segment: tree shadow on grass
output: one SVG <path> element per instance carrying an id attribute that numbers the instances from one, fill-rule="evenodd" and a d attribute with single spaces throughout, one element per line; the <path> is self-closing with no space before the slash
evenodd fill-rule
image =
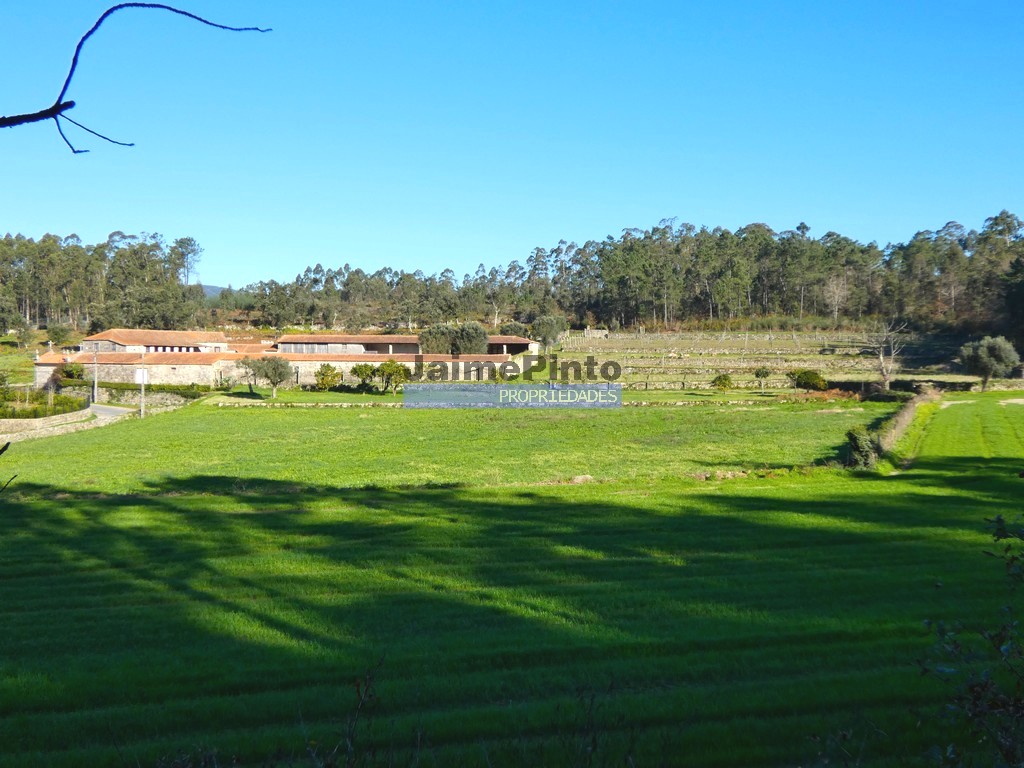
<path id="1" fill-rule="evenodd" d="M 367 737 L 377 749 L 393 738 L 405 746 L 416 729 L 427 732 L 441 764 L 462 758 L 481 764 L 480 742 L 519 763 L 508 745 L 519 738 L 535 759 L 557 750 L 580 690 L 603 690 L 608 698 L 606 734 L 619 749 L 638 729 L 651 763 L 687 747 L 707 752 L 714 734 L 731 733 L 715 760 L 736 764 L 799 761 L 807 729 L 844 722 L 857 707 L 903 712 L 936 696 L 928 681 L 917 680 L 912 650 L 926 640 L 920 623 L 949 602 L 934 586 L 935 572 L 948 574 L 955 607 L 984 604 L 988 579 L 974 577 L 980 557 L 965 541 L 984 517 L 1005 511 L 1020 489 L 996 466 L 974 485 L 957 482 L 966 461 L 950 459 L 895 478 L 773 485 L 760 477 L 720 484 L 714 491 L 666 483 L 639 489 L 625 484 L 515 488 L 344 488 L 207 475 L 161 480 L 139 494 L 114 496 L 25 484 L 5 498 L 0 523 L 0 745 L 0 766 L 41 754 L 49 765 L 119 762 L 118 750 L 143 762 L 203 742 L 253 759 L 300 746 L 307 733 L 338 734 L 352 699 L 352 680 L 385 657 L 375 716 L 387 729 Z"/>

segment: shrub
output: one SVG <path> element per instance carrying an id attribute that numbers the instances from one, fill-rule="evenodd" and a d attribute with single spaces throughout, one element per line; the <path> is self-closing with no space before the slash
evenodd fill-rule
<path id="1" fill-rule="evenodd" d="M 452 353 L 456 328 L 448 325 L 432 325 L 420 332 L 419 336 L 420 350 L 423 354 L 442 354 L 447 355 Z"/>
<path id="2" fill-rule="evenodd" d="M 501 335 L 517 336 L 527 338 L 529 337 L 530 331 L 527 325 L 517 321 L 509 321 L 501 325 L 499 331 Z"/>
<path id="3" fill-rule="evenodd" d="M 453 337 L 452 354 L 465 355 L 486 354 L 488 344 L 488 334 L 486 328 L 478 322 L 470 321 L 458 327 Z"/>
<path id="4" fill-rule="evenodd" d="M 72 331 L 71 327 L 58 323 L 48 325 L 47 332 L 49 341 L 56 347 L 62 347 L 70 338 Z"/>
<path id="5" fill-rule="evenodd" d="M 63 364 L 61 367 L 60 378 L 78 380 L 84 380 L 85 376 L 85 370 L 82 364 L 71 362 Z"/>
<path id="6" fill-rule="evenodd" d="M 369 363 L 359 363 L 351 368 L 351 375 L 360 380 L 360 383 L 363 388 L 369 388 L 376 375 L 376 367 Z"/>
<path id="7" fill-rule="evenodd" d="M 188 385 L 168 384 L 146 384 L 146 390 L 153 393 L 160 392 L 175 394 L 190 400 L 197 399 L 214 390 L 208 385 L 193 384 Z M 113 391 L 136 391 L 140 388 L 138 384 L 122 382 L 99 382 L 98 387 Z M 91 387 L 91 383 L 80 380 L 63 378 L 58 382 L 61 387 L 83 388 L 87 386 Z M 225 390 L 225 385 L 221 385 L 216 388 L 222 391 L 230 391 L 230 385 Z"/>
<path id="8" fill-rule="evenodd" d="M 410 374 L 409 369 L 405 366 L 393 360 L 387 360 L 375 369 L 376 376 L 380 379 L 382 390 L 386 392 L 390 390 L 393 394 L 396 392 L 399 385 L 403 384 L 409 380 Z"/>
<path id="9" fill-rule="evenodd" d="M 565 318 L 559 315 L 546 315 L 537 318 L 533 324 L 532 330 L 534 337 L 541 341 L 546 348 L 551 346 L 557 339 L 559 335 L 566 329 L 567 325 Z"/>
<path id="10" fill-rule="evenodd" d="M 24 407 L 15 407 L 11 405 L 0 405 L 0 418 L 9 419 L 30 419 L 63 414 L 83 410 L 88 406 L 86 400 L 65 395 L 54 395 L 52 399 L 52 405 L 46 402 L 46 396 L 40 392 L 32 393 L 31 399 L 34 404 Z"/>
<path id="11" fill-rule="evenodd" d="M 1019 356 L 1012 344 L 1004 336 L 992 337 L 987 336 L 980 341 L 964 345 L 959 351 L 960 362 L 969 373 L 980 376 L 982 380 L 982 392 L 986 389 L 990 379 L 994 377 L 998 378 L 1007 376 L 1020 362 Z"/>
<path id="12" fill-rule="evenodd" d="M 847 462 L 849 466 L 861 469 L 870 469 L 874 467 L 877 459 L 875 440 L 864 426 L 859 425 L 847 431 L 848 451 Z"/>
<path id="13" fill-rule="evenodd" d="M 718 374 L 711 382 L 712 387 L 719 390 L 728 390 L 733 388 L 733 383 L 730 374 Z"/>
<path id="14" fill-rule="evenodd" d="M 798 369 L 786 374 L 794 388 L 803 389 L 808 392 L 813 391 L 825 391 L 828 387 L 827 383 L 817 370 L 810 369 Z"/>
<path id="15" fill-rule="evenodd" d="M 330 364 L 324 363 L 314 372 L 315 384 L 315 389 L 322 392 L 330 390 L 334 388 L 340 384 L 343 378 L 342 373 Z"/>

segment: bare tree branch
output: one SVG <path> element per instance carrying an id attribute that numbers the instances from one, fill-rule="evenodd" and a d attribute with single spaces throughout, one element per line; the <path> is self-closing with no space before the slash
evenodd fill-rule
<path id="1" fill-rule="evenodd" d="M 165 4 L 132 2 L 115 5 L 105 11 L 77 44 L 69 71 L 62 88 L 53 105 L 37 112 L 8 116 L 0 116 L 0 128 L 18 126 L 53 119 L 62 138 L 75 154 L 85 153 L 89 150 L 76 150 L 64 134 L 59 121 L 61 117 L 92 134 L 109 142 L 123 146 L 135 146 L 129 143 L 118 142 L 88 128 L 67 117 L 65 113 L 75 107 L 75 101 L 64 101 L 78 66 L 80 55 L 85 43 L 101 26 L 107 18 L 117 11 L 133 8 L 164 10 L 183 16 L 215 28 L 230 31 L 241 32 L 254 31 L 263 33 L 273 31 L 269 28 L 249 27 L 235 27 L 219 24 L 189 12 Z"/>
<path id="2" fill-rule="evenodd" d="M 74 101 L 70 101 L 61 103 L 59 100 L 54 105 L 38 112 L 12 116 L 0 116 L 0 128 L 5 127 L 13 127 L 19 125 L 27 124 L 57 117 L 67 110 L 72 108 L 76 105 Z"/>

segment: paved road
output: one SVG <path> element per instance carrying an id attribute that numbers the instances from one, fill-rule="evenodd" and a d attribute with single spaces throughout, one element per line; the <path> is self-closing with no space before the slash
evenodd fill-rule
<path id="1" fill-rule="evenodd" d="M 128 407 L 123 407 L 106 405 L 94 403 L 90 405 L 90 411 L 100 420 L 107 421 L 117 419 L 135 412 L 139 409 Z"/>

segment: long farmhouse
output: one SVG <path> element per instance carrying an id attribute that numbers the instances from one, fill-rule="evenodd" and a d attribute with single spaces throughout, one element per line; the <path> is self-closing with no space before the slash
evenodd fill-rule
<path id="1" fill-rule="evenodd" d="M 467 380 L 480 377 L 481 369 L 510 361 L 514 355 L 538 352 L 538 343 L 518 336 L 489 336 L 487 354 L 458 356 L 421 354 L 417 335 L 357 334 L 316 334 L 283 336 L 275 341 L 258 344 L 233 342 L 220 332 L 163 331 L 139 329 L 112 329 L 84 338 L 78 352 L 60 353 L 51 351 L 39 356 L 35 362 L 35 384 L 40 387 L 50 380 L 56 368 L 64 363 L 78 363 L 84 367 L 90 380 L 131 383 L 136 381 L 136 371 L 145 367 L 148 381 L 153 384 L 195 384 L 217 386 L 229 381 L 240 381 L 245 377 L 238 362 L 247 357 L 275 356 L 285 359 L 295 371 L 295 384 L 313 384 L 315 370 L 327 362 L 342 372 L 348 380 L 353 366 L 362 363 L 380 363 L 391 359 L 412 369 L 419 364 L 447 369 L 449 379 Z"/>

